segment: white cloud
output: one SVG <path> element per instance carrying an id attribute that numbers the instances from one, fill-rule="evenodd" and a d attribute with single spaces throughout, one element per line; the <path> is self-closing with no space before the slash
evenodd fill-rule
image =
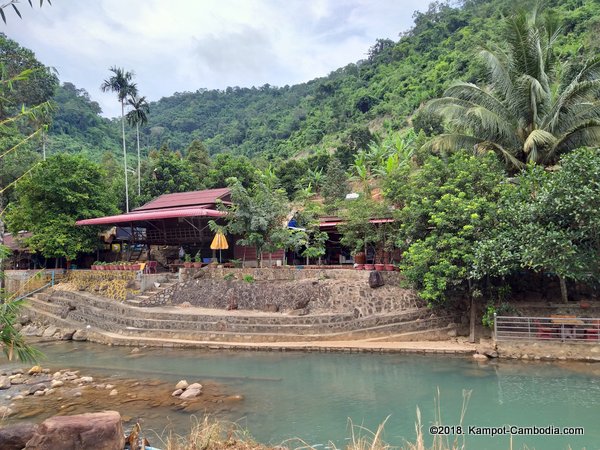
<path id="1" fill-rule="evenodd" d="M 310 80 L 365 57 L 367 51 L 377 38 L 397 39 L 398 34 L 412 26 L 412 11 L 427 9 L 427 0 L 237 0 L 137 0 L 54 0 L 52 5 L 32 10 L 22 5 L 23 21 L 11 15 L 4 32 L 23 46 L 32 49 L 43 63 L 58 69 L 62 81 L 69 81 L 86 90 L 100 103 L 106 116 L 117 116 L 120 111 L 114 95 L 100 93 L 99 87 L 113 65 L 134 71 L 140 92 L 152 101 L 176 92 L 193 91 L 202 88 L 224 88 L 230 85 L 247 86 L 268 84 L 281 86 Z"/>

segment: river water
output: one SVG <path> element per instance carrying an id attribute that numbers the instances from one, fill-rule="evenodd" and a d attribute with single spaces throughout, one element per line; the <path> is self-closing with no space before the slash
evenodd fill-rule
<path id="1" fill-rule="evenodd" d="M 443 425 L 458 425 L 464 390 L 472 391 L 463 424 L 468 450 L 509 449 L 510 436 L 484 437 L 469 435 L 469 426 L 498 427 L 505 425 L 549 427 L 584 427 L 584 436 L 513 436 L 513 448 L 546 449 L 600 449 L 600 364 L 496 361 L 484 365 L 463 357 L 378 354 L 357 354 L 278 352 L 248 352 L 165 349 L 145 349 L 133 355 L 130 348 L 110 347 L 87 343 L 66 342 L 39 345 L 48 358 L 41 364 L 48 367 L 81 369 L 83 374 L 161 380 L 175 384 L 178 380 L 218 382 L 228 393 L 244 395 L 244 399 L 229 410 L 218 413 L 220 418 L 237 422 L 248 429 L 255 439 L 263 443 L 277 444 L 288 439 L 301 438 L 306 444 L 327 447 L 330 441 L 342 448 L 350 437 L 349 421 L 374 431 L 388 416 L 383 437 L 394 446 L 415 439 L 416 407 L 420 408 L 426 444 L 432 442 L 428 427 L 434 422 L 435 403 L 438 389 Z M 186 433 L 193 421 L 188 413 L 172 411 L 165 417 L 152 417 L 145 421 L 144 426 L 161 432 L 169 422 L 177 433 Z M 142 419 L 148 411 L 140 411 Z M 291 442 L 296 447 L 304 444 Z"/>

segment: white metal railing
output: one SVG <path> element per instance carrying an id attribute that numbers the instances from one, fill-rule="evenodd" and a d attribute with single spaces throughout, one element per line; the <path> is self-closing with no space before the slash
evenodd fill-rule
<path id="1" fill-rule="evenodd" d="M 600 344 L 600 318 L 585 318 L 568 315 L 554 315 L 547 317 L 533 317 L 499 316 L 494 315 L 494 336 L 497 341 L 517 341 L 530 340 L 585 343 Z"/>

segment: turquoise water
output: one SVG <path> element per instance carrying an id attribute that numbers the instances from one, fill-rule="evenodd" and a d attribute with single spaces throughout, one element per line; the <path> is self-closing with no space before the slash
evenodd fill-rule
<path id="1" fill-rule="evenodd" d="M 464 422 L 465 433 L 470 425 L 496 427 L 504 425 L 531 426 L 584 427 L 585 436 L 526 436 L 513 438 L 513 448 L 564 449 L 569 443 L 573 449 L 600 449 L 600 365 L 505 362 L 481 365 L 466 357 L 360 354 L 255 352 L 224 352 L 193 350 L 143 349 L 141 355 L 131 356 L 131 349 L 78 343 L 57 343 L 41 347 L 48 357 L 46 365 L 82 368 L 87 373 L 176 381 L 183 378 L 190 380 L 214 380 L 224 384 L 228 392 L 243 395 L 245 399 L 223 418 L 241 422 L 258 441 L 275 444 L 298 436 L 308 444 L 328 446 L 329 440 L 341 448 L 350 435 L 348 419 L 373 431 L 387 416 L 384 439 L 395 446 L 415 439 L 416 406 L 420 407 L 426 443 L 432 440 L 427 428 L 434 420 L 436 391 L 440 390 L 442 418 L 445 425 L 457 425 L 463 398 L 463 389 L 472 391 Z M 509 436 L 488 437 L 465 436 L 468 450 L 509 449 Z M 190 427 L 190 419 L 187 415 L 175 413 L 169 417 L 181 433 Z M 160 429 L 164 424 L 152 424 Z"/>

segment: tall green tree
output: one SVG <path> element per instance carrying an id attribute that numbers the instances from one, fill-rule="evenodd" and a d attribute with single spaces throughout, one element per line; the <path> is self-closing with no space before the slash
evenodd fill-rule
<path id="1" fill-rule="evenodd" d="M 583 146 L 600 145 L 600 57 L 591 58 L 576 72 L 571 71 L 558 61 L 554 50 L 561 34 L 553 16 L 544 16 L 535 8 L 530 14 L 521 14 L 505 20 L 503 30 L 506 48 L 494 50 L 484 49 L 479 53 L 488 70 L 489 84 L 485 87 L 465 82 L 455 82 L 445 91 L 444 96 L 429 103 L 427 108 L 445 118 L 453 132 L 435 137 L 428 145 L 435 150 L 446 151 L 468 148 L 480 153 L 492 151 L 502 156 L 511 168 L 522 168 L 525 163 L 554 164 L 562 154 Z"/>
<path id="2" fill-rule="evenodd" d="M 199 189 L 204 186 L 206 182 L 206 178 L 211 167 L 211 160 L 208 152 L 203 143 L 199 140 L 195 139 L 188 147 L 185 153 L 185 157 L 191 166 L 197 181 L 196 189 Z"/>
<path id="3" fill-rule="evenodd" d="M 94 251 L 98 244 L 97 229 L 90 227 L 76 227 L 75 220 L 97 217 L 116 213 L 116 208 L 109 194 L 106 172 L 98 165 L 78 155 L 56 154 L 35 166 L 28 177 L 22 179 L 16 186 L 16 201 L 9 206 L 6 218 L 10 230 L 14 232 L 25 230 L 32 232 L 32 236 L 25 242 L 31 250 L 40 253 L 46 257 L 73 259 L 80 253 Z"/>
<path id="4" fill-rule="evenodd" d="M 142 201 L 148 201 L 161 195 L 169 193 L 185 192 L 193 189 L 195 185 L 195 177 L 191 165 L 186 159 L 182 158 L 180 153 L 171 151 L 165 143 L 158 152 L 154 151 L 150 152 L 147 168 L 148 172 L 144 177 L 144 182 L 142 185 Z"/>
<path id="5" fill-rule="evenodd" d="M 551 173 L 535 167 L 530 167 L 509 183 L 503 185 L 499 202 L 497 218 L 476 247 L 475 260 L 471 277 L 479 279 L 489 277 L 500 280 L 524 270 L 550 273 L 558 277 L 563 301 L 568 301 L 567 281 L 590 283 L 600 283 L 600 270 L 597 263 L 600 252 L 600 156 L 595 149 L 580 149 L 560 159 L 560 170 Z"/>
<path id="6" fill-rule="evenodd" d="M 432 304 L 442 304 L 450 298 L 464 295 L 469 292 L 469 275 L 473 269 L 475 248 L 478 241 L 491 229 L 496 212 L 496 204 L 501 184 L 506 176 L 496 156 L 491 153 L 478 157 L 461 150 L 446 159 L 431 155 L 420 168 L 403 174 L 404 181 L 399 183 L 389 198 L 397 207 L 395 215 L 396 222 L 400 224 L 396 238 L 396 245 L 404 251 L 401 269 L 408 282 L 418 289 L 421 297 Z"/>
<path id="7" fill-rule="evenodd" d="M 230 178 L 232 205 L 227 208 L 228 214 L 226 218 L 230 233 L 243 237 L 238 241 L 239 245 L 256 247 L 259 266 L 262 266 L 262 256 L 264 249 L 275 249 L 281 241 L 281 230 L 285 225 L 286 216 L 289 210 L 286 194 L 283 189 L 271 189 L 260 179 L 251 188 L 245 188 L 239 180 Z"/>
<path id="8" fill-rule="evenodd" d="M 125 133 L 125 105 L 128 97 L 133 97 L 137 95 L 137 88 L 133 81 L 133 73 L 114 66 L 109 69 L 114 74 L 104 81 L 101 86 L 101 90 L 104 92 L 115 92 L 121 105 L 121 111 L 122 115 L 121 119 L 124 166 L 125 188 L 126 212 L 129 212 L 128 172 Z"/>
<path id="9" fill-rule="evenodd" d="M 136 129 L 137 153 L 137 174 L 138 196 L 141 196 L 141 166 L 140 143 L 140 139 L 139 126 L 147 123 L 149 111 L 149 106 L 144 96 L 138 98 L 137 94 L 133 94 L 126 100 L 131 109 L 126 116 L 128 122 L 131 127 L 135 125 Z"/>

